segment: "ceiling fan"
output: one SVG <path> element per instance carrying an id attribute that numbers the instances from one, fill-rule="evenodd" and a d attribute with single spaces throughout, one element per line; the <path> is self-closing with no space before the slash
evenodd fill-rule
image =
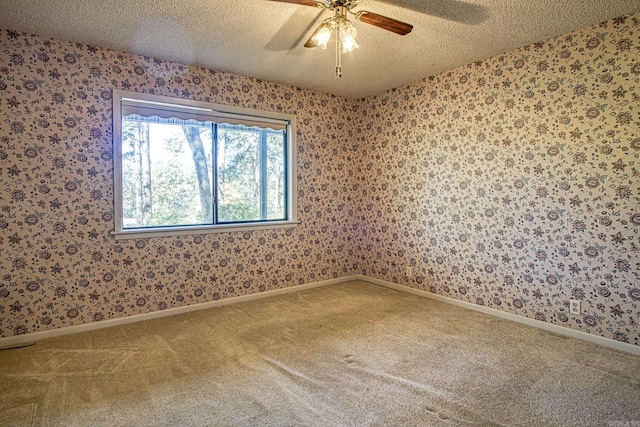
<path id="1" fill-rule="evenodd" d="M 320 47 L 325 50 L 334 30 L 336 34 L 336 78 L 342 77 L 341 53 L 348 52 L 359 47 L 355 40 L 357 32 L 347 17 L 350 13 L 356 20 L 402 35 L 406 35 L 412 31 L 413 25 L 388 17 L 364 10 L 353 12 L 353 8 L 357 7 L 359 0 L 269 0 L 327 9 L 333 11 L 333 16 L 324 20 L 307 41 L 304 46 L 308 48 Z"/>

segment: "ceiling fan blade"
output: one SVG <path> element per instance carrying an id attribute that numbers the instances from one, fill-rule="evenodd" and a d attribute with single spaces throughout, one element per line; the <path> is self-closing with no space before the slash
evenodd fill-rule
<path id="1" fill-rule="evenodd" d="M 411 32 L 413 28 L 413 25 L 371 12 L 365 11 L 360 11 L 355 14 L 356 19 L 360 21 L 395 33 L 401 35 L 405 35 Z"/>
<path id="2" fill-rule="evenodd" d="M 309 48 L 313 48 L 318 46 L 316 42 L 313 39 L 319 32 L 323 27 L 325 23 L 321 23 L 312 34 L 305 44 L 304 47 Z"/>
<path id="3" fill-rule="evenodd" d="M 269 0 L 267 1 L 271 1 L 289 3 L 307 6 L 316 7 L 320 4 L 322 3 L 322 2 L 311 0 Z"/>

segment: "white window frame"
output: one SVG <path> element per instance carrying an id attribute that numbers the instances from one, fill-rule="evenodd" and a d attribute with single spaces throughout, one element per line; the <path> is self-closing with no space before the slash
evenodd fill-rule
<path id="1" fill-rule="evenodd" d="M 115 229 L 112 233 L 117 240 L 169 236 L 259 230 L 295 227 L 297 223 L 297 194 L 296 173 L 297 169 L 296 152 L 296 116 L 287 114 L 229 106 L 171 97 L 113 89 L 112 97 L 113 101 L 114 205 Z M 123 229 L 123 216 L 122 143 L 122 119 L 123 103 L 139 103 L 143 108 L 145 104 L 152 108 L 167 109 L 171 111 L 179 111 L 181 116 L 192 113 L 195 119 L 201 119 L 210 117 L 214 120 L 222 118 L 233 123 L 234 118 L 243 122 L 250 121 L 272 123 L 286 126 L 286 173 L 287 177 L 286 200 L 287 209 L 285 221 L 261 221 L 225 224 L 139 228 Z"/>

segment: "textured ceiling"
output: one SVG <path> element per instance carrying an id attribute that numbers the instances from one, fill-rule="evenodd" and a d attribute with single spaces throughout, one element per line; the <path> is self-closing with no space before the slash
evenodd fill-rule
<path id="1" fill-rule="evenodd" d="M 413 24 L 414 31 L 403 37 L 354 20 L 360 48 L 344 56 L 344 76 L 336 81 L 334 74 L 335 50 L 306 49 L 303 44 L 320 21 L 331 14 L 312 7 L 257 0 L 0 0 L 0 28 L 20 31 L 185 63 L 355 98 L 364 97 L 460 66 L 612 18 L 640 10 L 640 0 L 364 0 L 353 10 L 368 10 Z"/>

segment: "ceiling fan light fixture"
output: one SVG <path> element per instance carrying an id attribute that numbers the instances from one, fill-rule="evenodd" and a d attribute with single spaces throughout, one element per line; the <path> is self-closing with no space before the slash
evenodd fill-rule
<path id="1" fill-rule="evenodd" d="M 352 39 L 351 41 L 347 42 L 343 42 L 343 50 L 342 48 L 343 53 L 347 53 L 352 51 L 358 48 L 360 46 L 355 42 L 356 41 Z"/>
<path id="2" fill-rule="evenodd" d="M 329 41 L 331 37 L 333 30 L 332 26 L 327 21 L 312 39 L 315 44 L 325 50 Z"/>
<path id="3" fill-rule="evenodd" d="M 349 13 L 357 20 L 404 36 L 412 31 L 413 26 L 409 24 L 381 15 L 367 11 L 351 11 L 358 5 L 360 0 L 270 0 L 278 2 L 291 3 L 331 10 L 334 15 L 321 23 L 306 42 L 304 46 L 308 48 L 320 47 L 325 50 L 335 29 L 336 34 L 335 47 L 336 59 L 336 78 L 342 77 L 342 54 L 350 52 L 359 47 L 355 39 L 357 31 L 347 17 Z"/>
<path id="4" fill-rule="evenodd" d="M 350 52 L 355 49 L 359 47 L 355 40 L 356 34 L 357 36 L 357 31 L 354 27 L 349 20 L 344 20 L 340 25 L 339 32 L 343 50 L 344 53 Z"/>

